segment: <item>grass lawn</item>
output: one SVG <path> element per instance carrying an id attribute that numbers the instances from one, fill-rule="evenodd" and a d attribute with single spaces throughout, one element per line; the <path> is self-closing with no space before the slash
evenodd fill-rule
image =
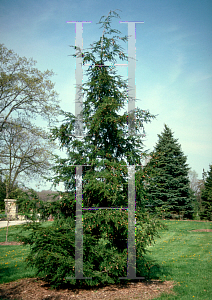
<path id="1" fill-rule="evenodd" d="M 178 295 L 162 295 L 156 300 L 169 299 L 185 300 L 196 299 L 212 299 L 212 232 L 193 232 L 190 230 L 201 229 L 212 229 L 212 222 L 178 221 L 174 221 L 164 220 L 163 222 L 168 225 L 169 230 L 160 232 L 161 238 L 156 240 L 157 243 L 147 249 L 152 251 L 148 255 L 150 259 L 154 259 L 163 269 L 164 273 L 162 279 L 171 280 L 178 283 L 174 288 L 174 292 Z M 0 283 L 4 283 L 27 277 L 35 277 L 35 270 L 27 269 L 24 261 L 29 252 L 30 246 L 0 246 Z M 17 241 L 17 226 L 9 227 L 8 241 Z M 6 228 L 0 228 L 0 242 L 5 242 Z M 46 222 L 43 226 L 48 226 L 52 222 Z"/>
<path id="2" fill-rule="evenodd" d="M 0 245 L 0 284 L 5 283 L 23 278 L 36 277 L 33 269 L 27 269 L 27 265 L 25 260 L 28 255 L 30 251 L 30 245 L 21 246 L 23 245 L 10 245 L 8 246 Z M 14 226 L 9 226 L 8 231 L 8 242 L 13 241 L 18 241 L 17 239 L 18 227 L 21 225 L 16 225 Z M 4 242 L 6 239 L 6 233 L 7 227 L 2 227 L 4 228 L 0 228 L 0 242 Z M 47 226 L 53 223 L 49 221 L 42 226 Z M 28 235 L 28 230 L 27 233 Z"/>
<path id="3" fill-rule="evenodd" d="M 212 222 L 179 221 L 167 221 L 169 220 L 163 222 L 168 225 L 169 229 L 168 231 L 161 232 L 161 239 L 157 239 L 155 244 L 147 249 L 152 251 L 149 256 L 155 259 L 161 265 L 165 266 L 165 269 L 169 275 L 164 274 L 163 277 L 169 280 L 173 280 L 179 284 L 174 287 L 174 290 L 177 294 L 177 296 L 165 295 L 160 296 L 157 300 L 168 299 L 177 299 L 181 300 L 198 299 L 205 299 L 209 300 L 212 299 L 212 232 L 193 232 L 190 230 L 201 229 L 212 229 Z"/>

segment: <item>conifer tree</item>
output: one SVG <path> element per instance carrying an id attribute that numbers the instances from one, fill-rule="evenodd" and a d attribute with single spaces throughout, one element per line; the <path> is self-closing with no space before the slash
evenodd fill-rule
<path id="1" fill-rule="evenodd" d="M 163 212 L 163 216 L 170 217 L 174 214 L 183 214 L 187 218 L 192 218 L 193 210 L 193 200 L 191 190 L 189 186 L 189 181 L 188 174 L 189 168 L 186 162 L 187 158 L 183 153 L 177 139 L 174 139 L 173 134 L 168 126 L 166 124 L 161 135 L 158 135 L 159 139 L 151 154 L 151 158 L 144 169 L 147 195 L 146 200 L 152 206 L 150 210 L 153 213 L 159 211 Z"/>
<path id="2" fill-rule="evenodd" d="M 136 109 L 135 132 L 131 133 L 127 132 L 127 120 L 134 118 L 135 112 L 119 115 L 118 111 L 127 103 L 127 84 L 116 74 L 116 70 L 112 67 L 118 57 L 123 60 L 127 58 L 117 41 L 119 39 L 126 41 L 127 37 L 120 38 L 118 30 L 111 29 L 111 18 L 119 15 L 111 11 L 105 20 L 100 19 L 100 24 L 104 24 L 103 34 L 99 41 L 92 44 L 90 50 L 83 53 L 78 49 L 78 55 L 82 55 L 84 64 L 88 62 L 93 65 L 87 71 L 89 81 L 81 87 L 85 98 L 81 114 L 84 124 L 85 137 L 80 140 L 75 135 L 76 117 L 70 113 L 66 113 L 66 118 L 61 126 L 52 130 L 52 140 L 58 139 L 62 149 L 66 150 L 68 158 L 64 159 L 57 157 L 54 169 L 56 175 L 52 179 L 54 183 L 64 182 L 66 190 L 59 201 L 52 202 L 49 211 L 56 218 L 51 231 L 48 227 L 47 236 L 48 243 L 45 247 L 49 249 L 44 256 L 45 249 L 41 250 L 43 243 L 44 235 L 38 240 L 39 231 L 35 231 L 26 242 L 34 244 L 33 250 L 28 258 L 30 263 L 38 268 L 40 273 L 45 274 L 45 280 L 49 281 L 53 286 L 57 286 L 66 281 L 66 276 L 74 277 L 74 242 L 76 205 L 75 198 L 75 165 L 88 165 L 83 167 L 83 207 L 128 207 L 128 170 L 126 164 L 142 164 L 142 157 L 145 153 L 142 138 L 136 136 L 143 128 L 145 122 L 149 122 L 155 117 L 147 111 Z M 80 284 L 95 285 L 121 282 L 119 278 L 126 276 L 127 264 L 127 211 L 114 211 L 110 210 L 83 211 L 83 265 L 84 276 L 95 278 L 91 280 L 70 280 L 71 284 Z M 137 253 L 137 276 L 146 276 L 148 262 L 144 265 L 144 255 L 146 251 L 146 246 L 153 241 L 160 227 L 164 227 L 160 221 L 148 218 L 144 211 L 139 209 L 139 200 L 136 204 L 137 218 L 136 222 L 137 230 L 136 234 L 137 242 L 136 247 Z M 138 193 L 142 198 L 142 188 L 136 180 L 136 186 Z M 61 238 L 65 244 L 59 249 L 55 248 Z M 113 37 L 106 37 L 112 33 Z"/>
<path id="3" fill-rule="evenodd" d="M 135 118 L 135 112 L 131 112 L 128 117 L 128 112 L 119 116 L 118 111 L 129 101 L 127 93 L 127 83 L 121 79 L 121 76 L 116 75 L 116 71 L 113 66 L 116 62 L 116 55 L 122 60 L 127 59 L 122 48 L 117 43 L 117 38 L 126 42 L 127 36 L 121 38 L 115 35 L 111 38 L 107 38 L 107 35 L 115 34 L 121 34 L 118 30 L 111 29 L 110 24 L 112 15 L 110 13 L 105 22 L 100 21 L 104 28 L 103 35 L 98 42 L 92 43 L 91 53 L 86 51 L 82 54 L 79 48 L 79 55 L 83 55 L 83 64 L 88 63 L 94 65 L 88 69 L 87 73 L 89 80 L 82 88 L 84 95 L 86 99 L 83 104 L 83 108 L 82 117 L 85 124 L 86 136 L 81 142 L 74 137 L 73 133 L 76 117 L 67 112 L 65 122 L 60 128 L 53 131 L 54 135 L 60 140 L 62 147 L 67 149 L 69 155 L 68 162 L 72 161 L 72 164 L 89 164 L 93 167 L 85 167 L 83 171 L 83 180 L 84 186 L 83 201 L 85 205 L 100 206 L 111 206 L 127 205 L 127 168 L 122 166 L 127 163 L 141 165 L 145 152 L 141 138 L 136 136 L 142 129 L 145 136 L 144 123 L 150 122 L 155 117 L 148 112 L 137 108 L 136 111 L 136 117 L 135 132 L 128 134 L 128 123 L 129 119 Z M 58 172 L 64 174 L 64 167 L 68 173 L 73 175 L 72 180 L 68 179 L 65 183 L 67 188 L 75 190 L 75 167 L 64 166 L 66 160 L 62 160 L 61 168 L 56 167 Z M 104 183 L 100 180 L 96 180 L 97 177 L 104 178 Z M 98 58 L 94 57 L 96 53 L 100 56 Z M 86 184 L 89 180 L 90 184 Z"/>
<path id="4" fill-rule="evenodd" d="M 207 173 L 205 181 L 204 188 L 202 192 L 201 197 L 202 202 L 201 204 L 202 208 L 200 213 L 200 217 L 201 219 L 205 219 L 211 221 L 212 221 L 212 165 L 209 165 L 209 170 Z"/>

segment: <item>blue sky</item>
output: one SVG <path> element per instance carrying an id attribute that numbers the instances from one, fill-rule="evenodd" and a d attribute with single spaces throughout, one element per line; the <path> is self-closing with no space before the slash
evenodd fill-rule
<path id="1" fill-rule="evenodd" d="M 113 1 L 91 0 L 87 1 L 47 0 L 26 1 L 20 0 L 0 0 L 0 42 L 21 56 L 30 57 L 37 61 L 36 67 L 42 71 L 47 69 L 52 70 L 57 74 L 52 78 L 63 109 L 74 113 L 75 87 L 75 60 L 70 56 L 73 52 L 69 45 L 75 45 L 75 25 L 65 23 L 69 21 L 92 21 L 92 24 L 83 24 L 83 48 L 87 47 L 93 42 L 99 40 L 103 30 L 96 24 L 103 15 L 107 16 L 110 10 L 120 9 L 119 14 L 121 18 L 113 20 L 113 26 L 120 30 L 123 35 L 127 35 L 127 24 L 119 24 L 119 21 L 142 21 L 146 23 L 136 25 L 136 98 L 141 100 L 136 103 L 136 107 L 147 109 L 153 114 L 158 114 L 157 119 L 145 126 L 146 132 L 146 149 L 152 150 L 158 139 L 157 134 L 162 133 L 165 123 L 169 126 L 181 145 L 190 168 L 197 172 L 200 180 L 203 168 L 207 171 L 212 161 L 212 61 L 211 57 L 212 41 L 212 0 L 194 0 L 190 1 L 172 0 L 149 0 Z M 127 80 L 127 67 L 118 67 L 118 72 Z M 122 44 L 127 53 L 127 44 Z"/>

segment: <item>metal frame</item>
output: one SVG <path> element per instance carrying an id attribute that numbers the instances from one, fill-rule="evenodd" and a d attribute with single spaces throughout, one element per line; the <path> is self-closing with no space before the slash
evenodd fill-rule
<path id="1" fill-rule="evenodd" d="M 92 277 L 83 277 L 83 237 L 82 214 L 82 210 L 113 209 L 128 209 L 128 256 L 127 277 L 120 277 L 120 279 L 145 279 L 145 277 L 136 277 L 136 253 L 135 230 L 135 224 L 136 220 L 135 215 L 135 207 L 136 203 L 135 198 L 135 167 L 140 165 L 123 165 L 128 167 L 128 208 L 111 208 L 107 207 L 97 208 L 82 208 L 82 166 L 90 166 L 88 165 L 72 165 L 76 167 L 76 218 L 75 241 L 75 277 L 66 277 L 66 279 L 92 279 Z M 142 21 L 135 21 L 131 22 L 123 21 L 119 23 L 128 23 L 128 64 L 113 64 L 116 66 L 128 66 L 128 115 L 134 112 L 135 108 L 135 102 L 136 90 L 135 85 L 136 51 L 135 47 L 136 39 L 136 23 L 145 23 Z M 83 101 L 80 92 L 80 87 L 82 84 L 83 73 L 82 68 L 82 57 L 76 57 L 76 68 L 75 72 L 76 84 L 75 107 L 75 115 L 77 119 L 77 125 L 75 129 L 75 136 L 80 137 L 84 137 L 82 131 L 83 127 L 83 123 L 80 118 L 80 114 Z M 89 21 L 69 21 L 66 23 L 75 23 L 75 28 L 76 38 L 75 45 L 78 49 L 82 49 L 83 43 L 82 35 L 83 31 L 83 23 L 92 23 Z M 134 126 L 134 122 L 133 118 L 128 121 L 128 133 L 133 132 Z M 89 64 L 85 64 L 90 66 Z"/>

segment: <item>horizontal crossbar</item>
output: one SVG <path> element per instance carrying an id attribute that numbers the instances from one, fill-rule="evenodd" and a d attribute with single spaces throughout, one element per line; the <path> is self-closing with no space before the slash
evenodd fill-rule
<path id="1" fill-rule="evenodd" d="M 91 165 L 69 165 L 72 166 L 93 166 Z"/>
<path id="2" fill-rule="evenodd" d="M 127 166 L 125 167 L 130 166 L 144 166 L 142 165 L 119 165 L 122 166 Z M 72 166 L 93 166 L 91 165 L 69 165 Z"/>
<path id="3" fill-rule="evenodd" d="M 108 66 L 106 65 L 101 65 L 87 64 L 82 64 L 85 66 L 97 66 L 102 67 L 100 66 L 107 67 L 120 66 L 128 66 L 128 64 L 113 64 Z"/>
<path id="4" fill-rule="evenodd" d="M 93 210 L 104 209 L 108 210 L 106 209 L 111 209 L 115 210 L 113 209 L 117 210 L 124 209 L 122 210 L 127 209 L 129 208 L 127 207 L 124 208 L 120 207 L 122 208 L 117 208 L 103 207 L 92 207 L 90 208 L 82 208 L 82 210 Z"/>

